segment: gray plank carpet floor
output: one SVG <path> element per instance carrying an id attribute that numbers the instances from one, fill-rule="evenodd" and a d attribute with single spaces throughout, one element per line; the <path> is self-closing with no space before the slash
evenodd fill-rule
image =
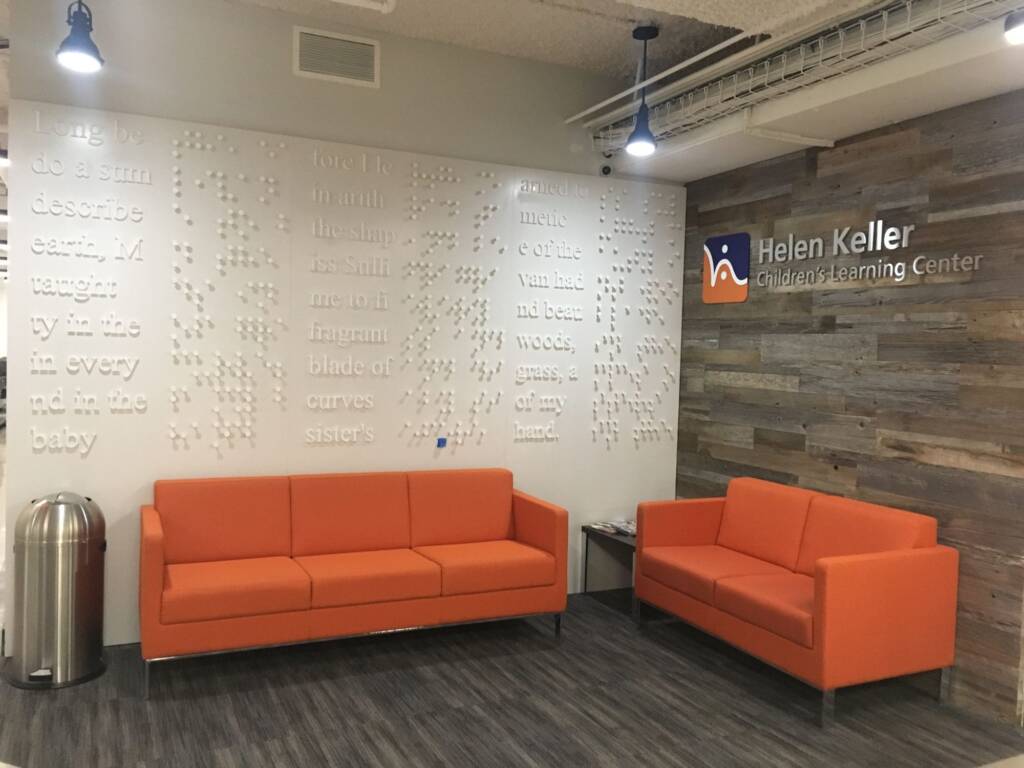
<path id="1" fill-rule="evenodd" d="M 651 621 L 638 628 L 612 597 L 572 596 L 560 639 L 553 636 L 551 619 L 516 620 L 179 661 L 155 667 L 151 700 L 140 700 L 141 668 L 136 645 L 109 649 L 107 673 L 96 681 L 59 691 L 22 691 L 0 684 L 0 761 L 18 766 L 263 768 L 335 766 L 662 766 L 976 766 L 1024 752 L 1024 735 L 1011 728 L 944 708 L 926 693 L 898 680 L 838 692 L 835 726 L 823 731 L 814 724 L 818 693 L 781 673 L 679 622 Z"/>

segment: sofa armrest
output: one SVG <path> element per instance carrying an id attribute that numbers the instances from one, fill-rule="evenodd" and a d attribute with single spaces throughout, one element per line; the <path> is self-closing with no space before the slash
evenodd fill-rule
<path id="1" fill-rule="evenodd" d="M 714 544 L 717 540 L 724 508 L 725 498 L 689 499 L 641 502 L 637 509 L 637 546 L 638 554 L 644 547 L 659 546 L 685 546 Z"/>
<path id="2" fill-rule="evenodd" d="M 164 536 L 161 518 L 153 506 L 144 506 L 141 510 L 141 529 L 139 561 L 139 595 L 140 627 L 143 649 L 143 656 L 146 657 L 147 640 L 153 629 L 159 627 L 164 583 Z"/>
<path id="3" fill-rule="evenodd" d="M 899 675 L 951 666 L 954 662 L 959 557 L 957 550 L 944 546 L 931 547 L 819 559 L 815 568 L 814 643 L 821 646 L 824 685 L 826 689 Z"/>
<path id="4" fill-rule="evenodd" d="M 513 494 L 513 511 L 515 538 L 518 541 L 549 553 L 564 562 L 566 556 L 568 536 L 568 512 L 563 508 L 514 489 Z"/>

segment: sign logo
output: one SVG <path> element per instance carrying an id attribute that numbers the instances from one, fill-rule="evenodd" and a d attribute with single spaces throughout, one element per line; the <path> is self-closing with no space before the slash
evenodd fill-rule
<path id="1" fill-rule="evenodd" d="M 741 303 L 748 299 L 748 284 L 750 269 L 750 258 L 751 238 L 747 232 L 706 239 L 704 247 L 703 283 L 703 303 L 708 304 Z"/>
<path id="2" fill-rule="evenodd" d="M 897 253 L 909 249 L 916 224 L 893 226 L 879 218 L 870 221 L 861 228 L 850 226 L 834 228 L 831 235 L 799 236 L 792 232 L 784 237 L 761 237 L 755 243 L 748 232 L 707 238 L 704 247 L 702 296 L 704 304 L 726 304 L 747 302 L 750 283 L 768 291 L 814 290 L 818 288 L 836 290 L 851 284 L 917 285 L 935 275 L 972 273 L 980 270 L 984 254 L 918 255 Z M 757 259 L 752 271 L 751 250 L 756 250 Z"/>

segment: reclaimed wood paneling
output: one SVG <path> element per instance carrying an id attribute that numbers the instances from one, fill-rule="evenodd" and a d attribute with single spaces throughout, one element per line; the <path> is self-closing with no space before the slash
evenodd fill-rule
<path id="1" fill-rule="evenodd" d="M 1024 706 L 1021 650 L 1024 603 L 1024 152 L 1024 93 L 1020 91 L 849 139 L 830 150 L 808 150 L 690 184 L 688 198 L 677 493 L 688 497 L 721 493 L 732 476 L 753 475 L 914 510 L 938 518 L 941 538 L 961 552 L 960 612 L 954 702 L 1019 724 Z M 743 305 L 704 305 L 701 298 L 702 245 L 706 237 L 746 231 L 753 237 L 829 237 L 834 227 L 860 227 L 876 217 L 917 227 L 907 252 L 932 256 L 985 255 L 977 272 L 909 278 L 902 284 L 862 282 L 750 289 L 750 299 Z M 825 259 L 849 266 L 857 258 Z"/>

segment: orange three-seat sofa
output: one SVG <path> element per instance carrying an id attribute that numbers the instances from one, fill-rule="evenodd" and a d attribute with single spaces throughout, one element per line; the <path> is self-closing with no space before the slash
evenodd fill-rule
<path id="1" fill-rule="evenodd" d="M 410 628 L 537 614 L 555 614 L 557 632 L 567 600 L 567 514 L 564 509 L 514 490 L 511 472 L 500 469 L 434 471 L 156 481 L 153 506 L 143 507 L 141 515 L 140 598 L 141 643 L 147 694 L 151 662 L 175 657 Z"/>
<path id="2" fill-rule="evenodd" d="M 954 660 L 958 567 L 957 550 L 937 545 L 937 524 L 932 517 L 750 478 L 732 479 L 724 498 L 646 502 L 638 506 L 636 599 L 657 606 L 809 683 L 824 693 L 822 715 L 827 721 L 834 706 L 835 688 L 936 669 L 948 670 Z"/>

